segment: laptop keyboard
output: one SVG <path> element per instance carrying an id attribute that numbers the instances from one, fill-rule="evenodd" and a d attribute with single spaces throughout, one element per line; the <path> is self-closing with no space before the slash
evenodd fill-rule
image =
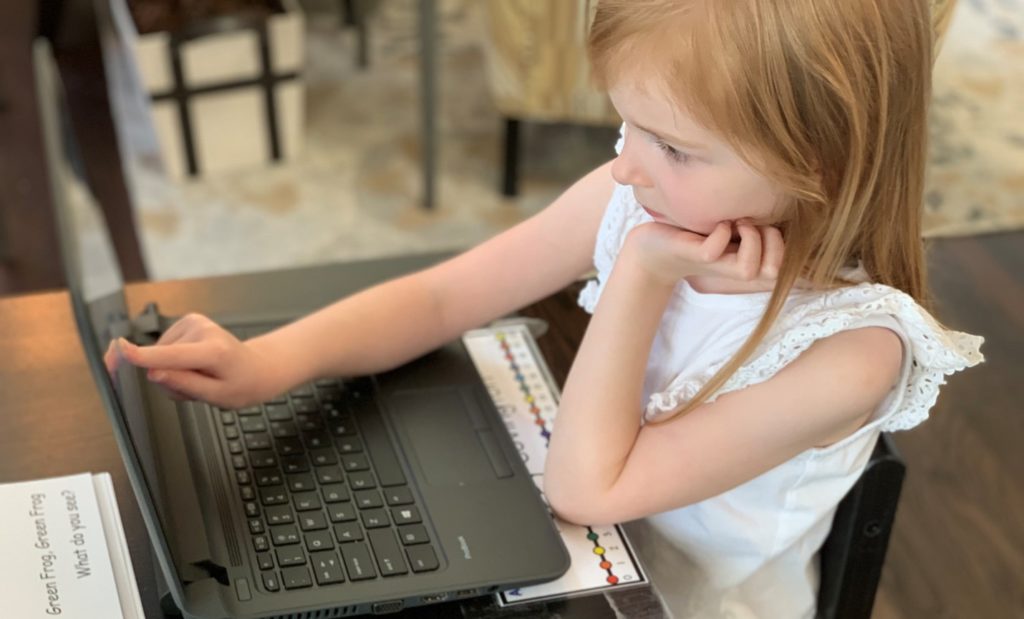
<path id="1" fill-rule="evenodd" d="M 405 478 L 372 397 L 372 387 L 366 378 L 349 381 L 327 379 L 293 389 L 290 393 L 263 404 L 235 410 L 214 408 L 219 418 L 221 440 L 230 459 L 237 491 L 242 500 L 263 589 L 272 592 L 407 575 L 436 570 L 439 564 L 420 509 Z"/>

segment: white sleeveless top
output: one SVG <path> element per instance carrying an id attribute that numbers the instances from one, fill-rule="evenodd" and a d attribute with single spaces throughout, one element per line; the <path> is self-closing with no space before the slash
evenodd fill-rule
<path id="1" fill-rule="evenodd" d="M 880 433 L 909 429 L 925 420 L 947 375 L 980 363 L 983 338 L 943 328 L 909 296 L 894 288 L 868 282 L 863 269 L 850 270 L 843 274 L 860 284 L 829 292 L 794 291 L 772 330 L 747 362 L 710 399 L 769 379 L 817 340 L 843 330 L 881 325 L 900 335 L 904 354 L 900 380 L 864 426 L 849 436 L 825 448 L 813 448 L 743 484 L 705 501 L 625 524 L 625 528 L 667 609 L 676 617 L 789 618 L 814 617 L 819 579 L 817 553 L 828 533 L 837 505 L 863 472 Z M 713 294 L 696 292 L 685 280 L 679 283 L 662 319 L 648 362 L 641 405 L 645 421 L 671 411 L 691 399 L 703 384 L 732 357 L 756 326 L 771 293 Z M 637 205 L 630 187 L 617 185 L 606 211 L 597 238 L 594 261 L 598 276 L 581 291 L 579 304 L 593 313 L 628 230 L 652 219 Z"/>

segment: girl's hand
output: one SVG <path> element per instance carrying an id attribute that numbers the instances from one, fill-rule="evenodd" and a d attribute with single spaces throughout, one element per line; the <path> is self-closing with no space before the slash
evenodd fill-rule
<path id="1" fill-rule="evenodd" d="M 704 277 L 723 278 L 748 282 L 759 281 L 772 284 L 779 273 L 784 251 L 784 243 L 780 230 L 772 226 L 756 226 L 744 219 L 736 224 L 740 242 L 732 242 L 732 223 L 721 221 L 709 235 L 705 236 L 665 224 L 654 222 L 639 225 L 628 233 L 623 250 L 633 253 L 646 273 L 660 283 L 673 286 L 686 277 Z"/>
<path id="2" fill-rule="evenodd" d="M 164 333 L 155 345 L 140 347 L 122 338 L 111 342 L 105 355 L 106 368 L 113 374 L 123 362 L 147 369 L 147 378 L 162 387 L 171 398 L 178 400 L 199 400 L 227 408 L 236 408 L 264 401 L 284 390 L 286 386 L 276 387 L 274 357 L 262 351 L 253 341 L 242 342 L 207 317 L 197 314 L 189 314 L 176 322 Z"/>

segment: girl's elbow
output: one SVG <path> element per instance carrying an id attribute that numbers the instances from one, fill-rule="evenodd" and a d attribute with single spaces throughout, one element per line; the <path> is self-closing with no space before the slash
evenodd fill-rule
<path id="1" fill-rule="evenodd" d="M 565 492 L 560 492 L 545 481 L 544 493 L 549 506 L 556 516 L 567 523 L 585 526 L 591 526 L 611 523 L 601 507 L 602 502 L 594 497 L 576 496 L 568 496 Z"/>

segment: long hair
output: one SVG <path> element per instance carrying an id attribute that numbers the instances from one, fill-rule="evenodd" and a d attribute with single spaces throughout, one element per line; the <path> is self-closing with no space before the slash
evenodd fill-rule
<path id="1" fill-rule="evenodd" d="M 838 275 L 843 265 L 860 260 L 872 280 L 904 291 L 926 308 L 930 307 L 921 225 L 932 51 L 932 33 L 927 0 L 598 0 L 587 44 L 595 82 L 605 90 L 621 79 L 655 79 L 681 108 L 732 147 L 748 165 L 784 189 L 781 227 L 787 249 L 765 312 L 750 336 L 729 362 L 676 414 L 685 414 L 707 401 L 757 349 L 778 317 L 795 282 L 802 276 L 815 288 L 830 289 L 850 284 Z"/>

